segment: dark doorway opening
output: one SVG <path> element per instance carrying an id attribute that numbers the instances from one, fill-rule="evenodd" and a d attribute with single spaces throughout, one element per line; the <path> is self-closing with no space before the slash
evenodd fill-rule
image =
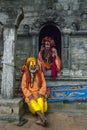
<path id="1" fill-rule="evenodd" d="M 61 59 L 61 33 L 59 29 L 54 25 L 45 25 L 41 30 L 39 34 L 39 49 L 40 51 L 41 43 L 42 39 L 46 36 L 49 36 L 53 38 L 55 42 L 56 46 L 56 48 Z"/>

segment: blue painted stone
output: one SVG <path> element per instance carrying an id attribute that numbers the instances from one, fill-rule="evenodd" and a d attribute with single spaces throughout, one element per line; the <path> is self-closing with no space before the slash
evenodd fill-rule
<path id="1" fill-rule="evenodd" d="M 83 85 L 67 85 L 53 86 L 48 86 L 48 88 L 50 91 L 50 96 L 48 98 L 48 102 L 57 102 L 66 101 L 70 102 L 81 101 L 85 101 L 86 103 L 87 99 L 87 84 Z"/>

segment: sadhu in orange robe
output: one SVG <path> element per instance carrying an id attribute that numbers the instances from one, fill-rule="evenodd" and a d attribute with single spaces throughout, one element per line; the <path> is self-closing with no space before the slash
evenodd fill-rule
<path id="1" fill-rule="evenodd" d="M 38 58 L 38 63 L 39 69 L 43 71 L 44 72 L 47 70 L 51 70 L 51 75 L 54 79 L 55 78 L 57 77 L 57 73 L 59 73 L 60 72 L 62 67 L 62 63 L 60 58 L 57 53 L 57 51 L 54 47 L 49 50 L 49 55 L 48 62 L 50 58 L 52 60 L 51 63 L 49 63 L 46 61 L 47 57 L 47 56 L 44 56 L 44 60 L 43 57 L 44 54 L 45 55 L 45 50 L 44 48 L 42 53 L 41 51 L 40 53 L 39 51 Z M 43 55 L 41 54 L 43 53 Z"/>
<path id="2" fill-rule="evenodd" d="M 47 111 L 47 102 L 44 96 L 45 96 L 46 90 L 46 82 L 44 77 L 43 72 L 40 71 L 36 73 L 35 80 L 34 78 L 33 84 L 31 87 L 29 72 L 27 71 L 23 74 L 22 79 L 21 86 L 25 101 L 28 105 L 29 107 L 29 109 L 34 115 L 36 111 L 41 111 L 43 113 Z M 29 100 L 29 98 L 28 98 L 31 94 L 34 98 L 33 100 Z M 38 97 L 39 94 L 43 95 L 43 97 L 39 98 Z"/>

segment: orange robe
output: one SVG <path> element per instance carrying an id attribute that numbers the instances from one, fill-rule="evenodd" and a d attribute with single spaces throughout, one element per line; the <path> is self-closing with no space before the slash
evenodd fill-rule
<path id="1" fill-rule="evenodd" d="M 32 94 L 35 100 L 37 100 L 38 96 L 38 94 L 40 94 L 44 96 L 46 92 L 46 82 L 42 71 L 41 73 L 40 71 L 41 75 L 40 73 L 41 77 L 40 78 L 38 74 L 37 73 L 33 84 L 33 87 L 30 86 L 30 82 L 28 85 L 27 80 L 27 73 L 29 72 L 25 72 L 23 75 L 21 85 L 22 91 L 25 98 L 25 100 L 28 104 L 30 102 L 28 97 Z"/>
<path id="2" fill-rule="evenodd" d="M 56 51 L 57 50 L 53 48 L 53 52 L 51 53 L 55 56 L 53 56 L 53 60 L 51 64 L 49 64 L 42 59 L 42 56 L 40 51 L 38 54 L 38 63 L 39 69 L 45 73 L 46 70 L 51 70 L 51 76 L 54 77 L 56 77 L 58 72 L 60 72 L 62 67 L 62 65 L 61 60 Z M 53 76 L 53 75 L 54 75 L 55 76 Z"/>
<path id="3" fill-rule="evenodd" d="M 45 111 L 46 113 L 47 109 L 47 102 L 45 97 L 38 97 L 38 94 L 40 94 L 44 96 L 45 96 L 46 90 L 46 83 L 43 73 L 44 72 L 36 73 L 35 81 L 34 79 L 33 87 L 31 87 L 29 81 L 28 83 L 29 77 L 28 71 L 25 71 L 22 78 L 22 84 L 21 82 L 22 91 L 24 95 L 25 101 L 26 102 L 28 106 L 30 111 L 34 114 L 38 111 L 40 111 L 44 114 Z M 28 98 L 30 95 L 33 95 L 34 98 L 31 100 Z"/>

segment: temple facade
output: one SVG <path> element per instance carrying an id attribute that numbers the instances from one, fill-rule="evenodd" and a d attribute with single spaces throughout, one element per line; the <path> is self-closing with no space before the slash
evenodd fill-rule
<path id="1" fill-rule="evenodd" d="M 55 81 L 48 75 L 50 74 L 46 74 L 47 86 L 70 85 L 81 85 L 80 87 L 87 84 L 87 1 L 85 0 L 29 0 L 18 0 L 20 1 L 14 0 L 16 1 L 6 0 L 8 1 L 1 0 L 0 5 L 0 61 L 0 97 L 1 97 L 0 101 L 2 105 L 1 104 L 0 113 L 4 107 L 3 114 L 5 110 L 5 112 L 4 117 L 2 113 L 0 117 L 1 118 L 6 118 L 7 112 L 6 114 L 7 110 L 9 112 L 9 116 L 7 118 L 11 117 L 13 118 L 16 112 L 16 114 L 15 118 L 19 119 L 19 116 L 23 114 L 18 113 L 22 108 L 23 104 L 22 99 L 21 100 L 20 95 L 21 75 L 20 70 L 26 58 L 32 56 L 37 57 L 41 44 L 42 38 L 46 36 L 51 36 L 54 40 L 55 41 L 57 50 L 62 62 L 62 69 L 60 73 L 58 75 Z M 15 106 L 14 104 L 15 101 Z M 10 104 L 8 105 L 5 104 Z"/>

